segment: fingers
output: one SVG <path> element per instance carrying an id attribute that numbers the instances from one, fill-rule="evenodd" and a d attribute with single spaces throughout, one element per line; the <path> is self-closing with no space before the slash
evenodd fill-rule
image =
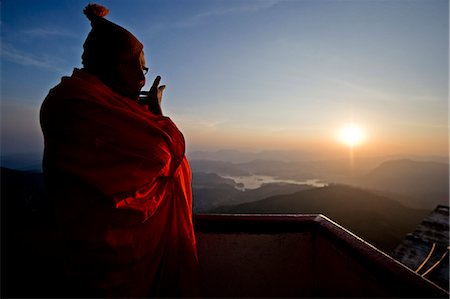
<path id="1" fill-rule="evenodd" d="M 161 85 L 163 86 L 158 87 L 158 90 L 161 92 L 163 92 L 166 87 L 166 85 Z"/>
<path id="2" fill-rule="evenodd" d="M 160 82 L 161 78 L 160 76 L 157 76 L 154 81 L 150 89 L 151 90 L 155 90 L 157 89 Z"/>

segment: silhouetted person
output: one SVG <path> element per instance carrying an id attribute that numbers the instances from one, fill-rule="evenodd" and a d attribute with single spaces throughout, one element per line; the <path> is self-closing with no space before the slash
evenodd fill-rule
<path id="1" fill-rule="evenodd" d="M 144 73 L 148 70 L 145 64 L 142 44 L 129 31 L 103 18 L 109 11 L 100 5 L 88 5 L 83 12 L 91 22 L 92 29 L 85 42 L 82 58 L 83 69 L 75 69 L 71 77 L 63 77 L 60 84 L 51 89 L 41 108 L 41 125 L 45 142 L 43 165 L 47 192 L 54 206 L 64 263 L 62 296 L 89 297 L 99 297 L 190 296 L 195 295 L 195 277 L 197 262 L 195 239 L 192 222 L 191 171 L 185 155 L 185 142 L 182 134 L 168 117 L 163 116 L 160 105 L 164 86 L 159 86 L 160 76 L 156 78 L 146 100 L 138 101 L 139 92 L 145 83 Z"/>

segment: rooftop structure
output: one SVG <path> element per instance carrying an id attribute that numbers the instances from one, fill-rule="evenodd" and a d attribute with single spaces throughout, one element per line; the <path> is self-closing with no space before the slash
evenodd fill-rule
<path id="1" fill-rule="evenodd" d="M 419 224 L 414 232 L 409 234 L 394 251 L 392 255 L 393 257 L 420 275 L 429 279 L 448 291 L 449 287 L 449 258 L 448 254 L 449 248 L 449 207 L 440 205 Z"/>
<path id="2" fill-rule="evenodd" d="M 365 298 L 369 297 L 388 298 L 420 297 L 425 298 L 437 297 L 448 298 L 447 292 L 324 216 L 320 215 L 195 215 L 195 224 L 200 266 L 200 286 L 204 297 L 324 297 L 331 298 L 342 297 Z"/>

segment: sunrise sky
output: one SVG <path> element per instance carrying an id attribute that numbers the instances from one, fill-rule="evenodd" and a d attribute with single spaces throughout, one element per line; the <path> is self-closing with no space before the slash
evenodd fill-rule
<path id="1" fill-rule="evenodd" d="M 150 71 L 147 77 L 147 88 L 156 75 L 161 75 L 166 88 L 163 109 L 178 125 L 185 134 L 188 150 L 240 149 L 253 151 L 281 149 L 342 153 L 347 146 L 338 140 L 340 129 L 350 123 L 356 124 L 364 133 L 364 139 L 354 147 L 368 155 L 386 155 L 404 153 L 423 155 L 448 155 L 448 100 L 449 0 L 337 1 L 308 0 L 154 1 L 121 0 L 113 1 L 97 1 L 111 10 L 108 19 L 128 29 L 142 41 Z M 82 45 L 90 29 L 90 24 L 82 12 L 89 1 L 68 0 L 64 1 L 1 0 L 1 96 L 2 154 L 41 151 L 43 146 L 38 120 L 39 106 L 50 88 L 57 84 L 62 76 L 71 74 L 73 67 L 81 67 Z"/>

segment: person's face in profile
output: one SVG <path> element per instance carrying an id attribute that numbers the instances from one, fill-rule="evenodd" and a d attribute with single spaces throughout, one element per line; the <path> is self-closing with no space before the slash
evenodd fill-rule
<path id="1" fill-rule="evenodd" d="M 145 58 L 142 50 L 138 58 L 130 60 L 129 57 L 123 57 L 117 67 L 117 78 L 115 86 L 116 91 L 123 95 L 134 100 L 138 98 L 140 92 L 146 81 L 144 75 L 148 69 L 146 66 Z"/>

